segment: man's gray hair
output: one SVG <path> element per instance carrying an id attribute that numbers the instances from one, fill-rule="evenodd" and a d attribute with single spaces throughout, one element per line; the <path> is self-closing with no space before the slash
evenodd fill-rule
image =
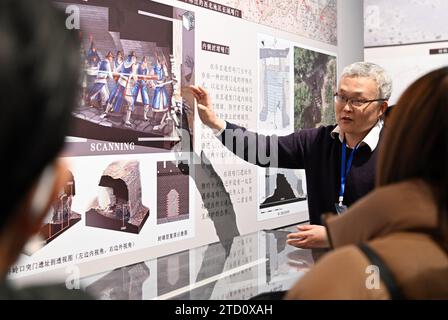
<path id="1" fill-rule="evenodd" d="M 364 77 L 369 78 L 373 80 L 377 83 L 378 89 L 379 98 L 384 99 L 389 99 L 392 93 L 392 80 L 388 73 L 384 69 L 378 65 L 373 63 L 367 62 L 356 62 L 344 68 L 344 69 L 341 75 L 341 79 L 345 77 Z"/>

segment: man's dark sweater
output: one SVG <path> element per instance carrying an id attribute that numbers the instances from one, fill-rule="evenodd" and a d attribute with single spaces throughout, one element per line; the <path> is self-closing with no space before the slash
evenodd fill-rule
<path id="1" fill-rule="evenodd" d="M 321 224 L 321 214 L 328 212 L 335 212 L 335 204 L 338 200 L 340 187 L 340 172 L 342 144 L 338 137 L 332 138 L 331 133 L 336 125 L 312 129 L 307 129 L 298 131 L 286 136 L 278 137 L 278 154 L 276 168 L 305 169 L 306 173 L 309 212 L 311 224 Z M 344 204 L 348 206 L 374 189 L 375 166 L 378 147 L 372 152 L 367 144 L 362 144 L 356 151 L 349 174 L 347 178 L 344 199 Z M 241 153 L 242 158 L 247 161 L 251 159 L 248 155 L 248 147 L 249 141 L 256 141 L 257 151 L 256 161 L 250 162 L 263 167 L 273 166 L 270 163 L 266 164 L 258 155 L 270 155 L 270 151 L 277 152 L 269 148 L 272 137 L 256 134 L 234 124 L 227 123 L 226 131 L 218 137 L 227 148 L 234 153 L 244 146 L 244 157 Z M 347 148 L 347 160 L 352 150 Z M 233 130 L 233 136 L 229 135 L 228 130 Z M 225 141 L 231 136 L 233 141 Z"/>

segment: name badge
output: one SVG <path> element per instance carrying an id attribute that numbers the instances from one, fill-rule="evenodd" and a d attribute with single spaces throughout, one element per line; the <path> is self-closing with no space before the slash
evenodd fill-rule
<path id="1" fill-rule="evenodd" d="M 340 215 L 344 213 L 348 210 L 348 207 L 346 205 L 338 204 L 340 203 L 335 203 L 335 208 L 338 215 Z"/>

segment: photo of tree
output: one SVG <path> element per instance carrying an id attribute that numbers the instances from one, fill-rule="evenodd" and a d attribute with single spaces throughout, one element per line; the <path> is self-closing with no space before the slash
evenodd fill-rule
<path id="1" fill-rule="evenodd" d="M 336 89 L 336 57 L 311 50 L 298 47 L 294 47 L 294 130 L 312 128 L 322 125 L 329 125 L 335 123 L 334 103 L 333 96 Z"/>

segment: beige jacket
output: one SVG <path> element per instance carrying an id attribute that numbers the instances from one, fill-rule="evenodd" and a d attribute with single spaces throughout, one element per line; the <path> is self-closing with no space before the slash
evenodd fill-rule
<path id="1" fill-rule="evenodd" d="M 426 231 L 435 230 L 438 222 L 437 209 L 430 187 L 420 180 L 412 180 L 376 189 L 351 207 L 344 215 L 327 217 L 326 221 L 329 238 L 335 250 L 325 255 L 287 294 L 286 299 L 390 299 L 389 293 L 382 281 L 379 289 L 369 289 L 372 279 L 372 273 L 368 268 L 371 263 L 356 245 L 362 242 L 367 243 L 381 258 L 391 271 L 404 296 L 409 299 L 448 299 L 448 254 Z"/>

